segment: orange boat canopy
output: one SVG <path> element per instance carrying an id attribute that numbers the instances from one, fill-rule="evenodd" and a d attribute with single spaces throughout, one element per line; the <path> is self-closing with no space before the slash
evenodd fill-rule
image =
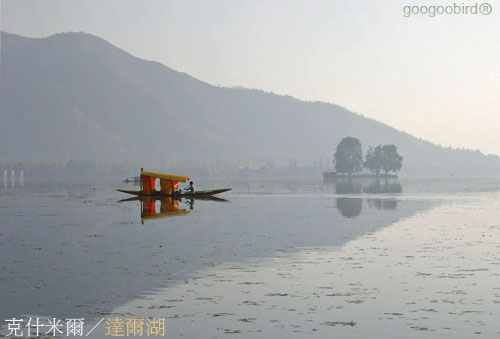
<path id="1" fill-rule="evenodd" d="M 165 195 L 172 195 L 178 188 L 178 182 L 184 182 L 190 179 L 188 176 L 183 176 L 171 174 L 167 174 L 155 172 L 141 171 L 141 175 L 143 188 L 143 192 L 146 194 L 150 194 L 155 191 L 155 179 L 158 178 L 160 179 L 160 192 Z"/>

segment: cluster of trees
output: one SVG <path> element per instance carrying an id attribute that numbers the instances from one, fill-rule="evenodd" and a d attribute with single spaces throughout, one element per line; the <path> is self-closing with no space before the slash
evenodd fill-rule
<path id="1" fill-rule="evenodd" d="M 333 161 L 336 171 L 340 173 L 346 173 L 350 175 L 353 173 L 359 172 L 365 167 L 378 176 L 379 176 L 382 171 L 387 176 L 389 172 L 397 172 L 401 169 L 403 158 L 398 154 L 396 146 L 392 144 L 386 145 L 379 145 L 374 148 L 373 147 L 369 147 L 364 161 L 363 156 L 361 142 L 356 138 L 350 137 L 346 137 L 339 143 L 334 154 L 334 159 Z"/>

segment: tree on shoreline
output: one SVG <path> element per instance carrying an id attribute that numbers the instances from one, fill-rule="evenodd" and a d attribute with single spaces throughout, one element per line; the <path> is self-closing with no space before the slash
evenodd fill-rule
<path id="1" fill-rule="evenodd" d="M 370 147 L 368 150 L 365 161 L 363 166 L 379 176 L 382 169 L 387 177 L 389 172 L 397 172 L 401 169 L 402 165 L 403 158 L 398 154 L 396 145 L 391 144 L 389 145 L 379 145 L 374 148 Z"/>
<path id="2" fill-rule="evenodd" d="M 397 172 L 401 169 L 402 165 L 403 157 L 398 154 L 396 145 L 390 144 L 392 145 L 386 145 L 382 146 L 382 167 L 384 171 L 386 176 L 390 171 Z"/>
<path id="3" fill-rule="evenodd" d="M 343 139 L 338 145 L 335 152 L 333 161 L 336 171 L 340 173 L 348 173 L 349 177 L 353 173 L 361 171 L 363 164 L 363 160 L 362 149 L 360 141 L 356 138 L 351 137 L 347 137 Z"/>
<path id="4" fill-rule="evenodd" d="M 374 148 L 370 146 L 367 152 L 364 164 L 362 165 L 366 168 L 367 168 L 378 176 L 379 176 L 382 169 L 382 147 L 383 146 L 379 145 Z"/>

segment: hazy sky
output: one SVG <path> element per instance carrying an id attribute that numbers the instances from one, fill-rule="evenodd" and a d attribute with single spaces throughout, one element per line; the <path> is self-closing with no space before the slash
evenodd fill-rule
<path id="1" fill-rule="evenodd" d="M 291 95 L 302 99 L 332 102 L 420 137 L 447 146 L 477 148 L 487 153 L 500 154 L 500 0 L 489 0 L 493 12 L 489 15 L 418 15 L 404 16 L 403 7 L 407 5 L 453 5 L 453 1 L 397 0 L 294 1 L 286 0 L 219 1 L 109 0 L 1 0 L 1 28 L 6 31 L 32 37 L 44 37 L 57 32 L 82 31 L 97 35 L 139 57 L 156 61 L 210 83 L 228 86 L 242 86 Z M 476 4 L 472 1 L 455 1 L 459 6 Z"/>

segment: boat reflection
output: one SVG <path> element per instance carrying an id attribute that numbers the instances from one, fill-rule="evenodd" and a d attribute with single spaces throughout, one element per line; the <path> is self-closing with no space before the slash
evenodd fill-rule
<path id="1" fill-rule="evenodd" d="M 194 204 L 196 199 L 201 200 L 207 200 L 227 202 L 228 200 L 221 198 L 214 197 L 192 198 L 187 198 L 177 199 L 170 197 L 156 198 L 135 197 L 121 200 L 118 202 L 140 201 L 141 215 L 141 222 L 143 225 L 145 221 L 190 215 L 190 211 L 194 209 Z M 189 211 L 185 208 L 180 208 L 180 204 L 187 204 L 189 207 Z"/>
<path id="2" fill-rule="evenodd" d="M 141 204 L 141 222 L 144 223 L 144 221 L 174 217 L 184 215 L 188 215 L 190 212 L 185 209 L 179 209 L 179 201 L 175 200 L 171 198 L 165 198 L 161 199 L 158 199 L 160 203 L 159 210 L 157 213 L 157 199 L 142 199 Z"/>

